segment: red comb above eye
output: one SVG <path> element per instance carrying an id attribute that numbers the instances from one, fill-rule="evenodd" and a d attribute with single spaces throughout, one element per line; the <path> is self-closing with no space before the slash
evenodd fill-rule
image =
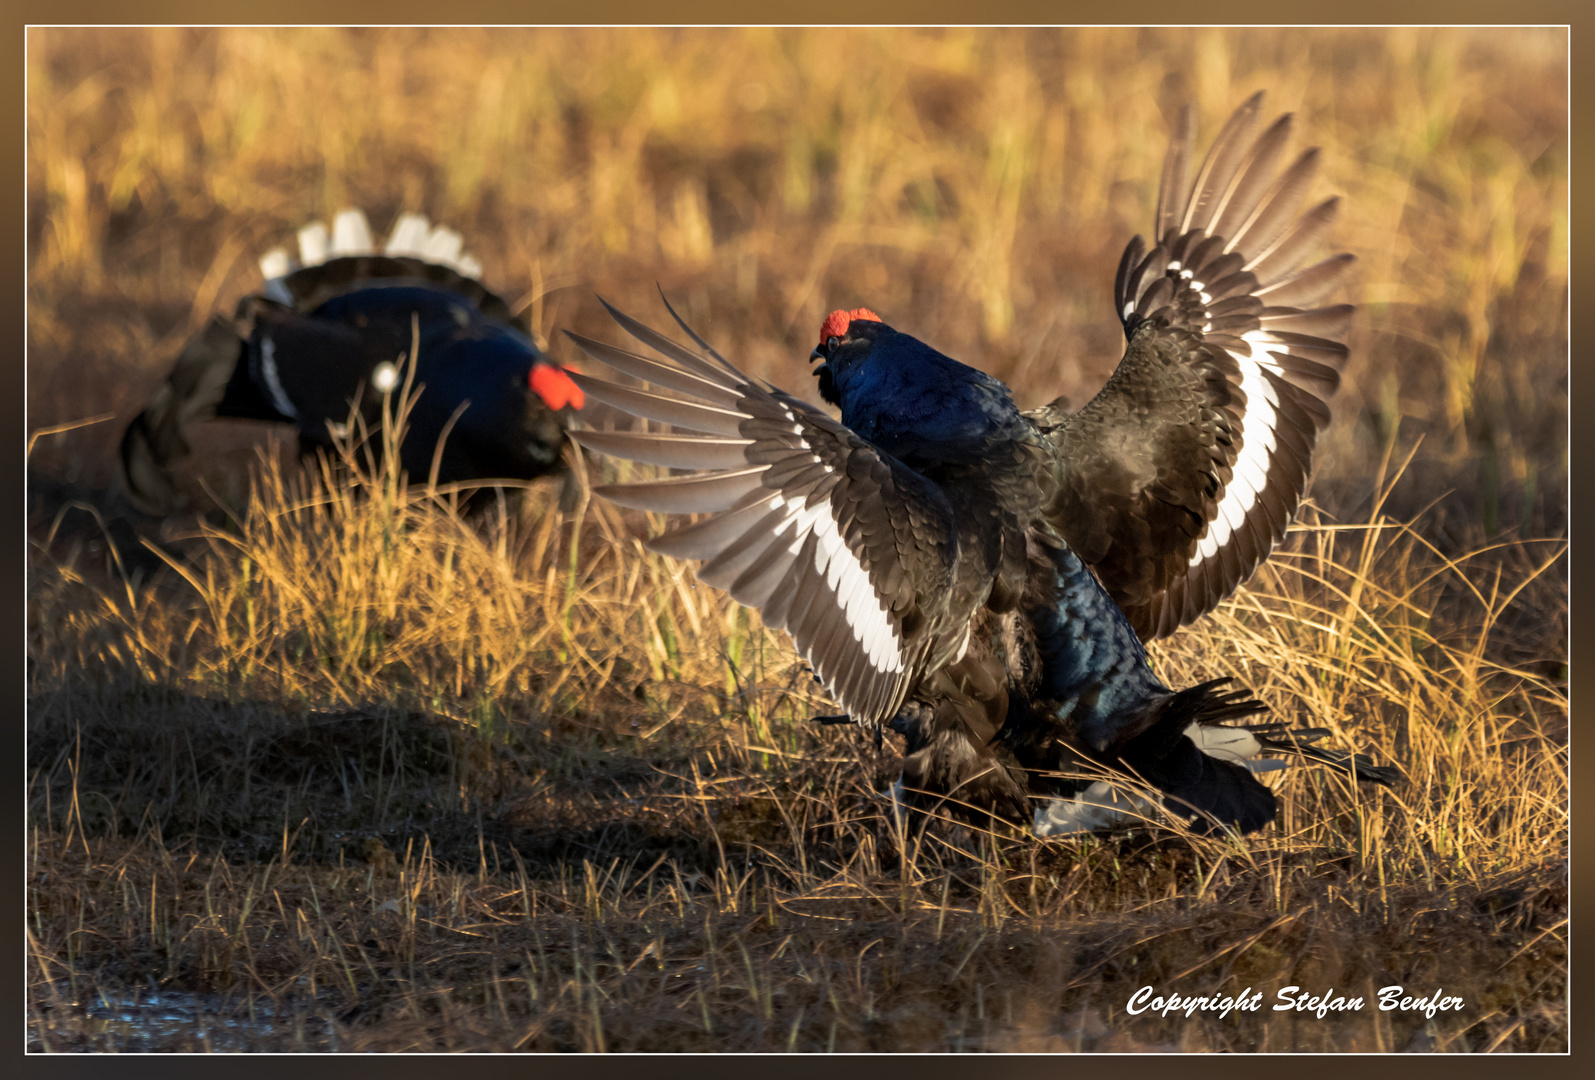
<path id="1" fill-rule="evenodd" d="M 822 325 L 820 340 L 821 347 L 832 336 L 840 337 L 845 335 L 852 321 L 859 320 L 882 322 L 878 315 L 866 308 L 859 308 L 848 311 L 839 309 L 829 314 Z"/>
<path id="2" fill-rule="evenodd" d="M 533 366 L 529 380 L 530 388 L 536 392 L 550 409 L 559 410 L 568 406 L 580 410 L 585 404 L 585 394 L 560 367 L 540 363 Z"/>

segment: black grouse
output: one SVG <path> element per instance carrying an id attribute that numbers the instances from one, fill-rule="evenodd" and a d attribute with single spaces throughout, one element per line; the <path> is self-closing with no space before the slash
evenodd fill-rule
<path id="1" fill-rule="evenodd" d="M 415 214 L 402 215 L 378 254 L 363 213 L 349 209 L 337 215 L 331 232 L 319 221 L 299 231 L 297 260 L 279 247 L 259 260 L 265 285 L 241 300 L 232 319 L 215 316 L 184 348 L 173 369 L 123 435 L 121 458 L 125 488 L 135 504 L 153 513 L 171 512 L 181 501 L 170 469 L 189 452 L 188 425 L 211 416 L 289 423 L 297 427 L 302 452 L 334 446 L 334 436 L 346 436 L 353 405 L 372 432 L 378 429 L 384 396 L 407 385 L 419 389 L 400 450 L 401 464 L 413 479 L 429 478 L 436 462 L 438 483 L 530 479 L 564 472 L 564 427 L 584 398 L 561 367 L 538 350 L 524 321 L 497 295 L 480 284 L 481 265 L 461 250 L 461 235 Z M 415 371 L 407 370 L 414 349 Z"/>
<path id="2" fill-rule="evenodd" d="M 1295 220 L 1313 157 L 1273 179 L 1288 120 L 1252 144 L 1245 137 L 1260 100 L 1254 97 L 1233 119 L 1187 189 L 1188 119 L 1165 167 L 1157 249 L 1133 241 L 1119 272 L 1118 301 L 1130 345 L 1108 388 L 1074 418 L 1053 407 L 1021 414 L 1003 384 L 890 327 L 866 309 L 831 313 L 815 350 L 821 396 L 841 410 L 840 423 L 810 404 L 744 375 L 680 322 L 699 349 L 689 349 L 610 308 L 622 327 L 665 358 L 664 363 L 571 334 L 591 357 L 673 394 L 649 393 L 574 374 L 592 398 L 683 433 L 575 432 L 587 449 L 693 473 L 598 489 L 615 502 L 645 510 L 713 515 L 654 538 L 654 551 L 704 561 L 698 575 L 783 628 L 854 722 L 903 732 L 909 749 L 897 797 L 917 808 L 1031 823 L 1040 836 L 1097 828 L 1160 806 L 1201 828 L 1259 829 L 1275 817 L 1274 794 L 1252 776 L 1263 751 L 1296 754 L 1386 784 L 1396 775 L 1356 755 L 1310 746 L 1327 732 L 1229 724 L 1264 710 L 1220 680 L 1174 692 L 1150 671 L 1138 632 L 1165 633 L 1213 604 L 1267 555 L 1300 497 L 1312 445 L 1347 352 L 1324 333 L 1340 333 L 1350 309 L 1298 310 L 1323 298 L 1347 259 L 1300 268 L 1303 253 L 1331 212 L 1322 208 Z"/>

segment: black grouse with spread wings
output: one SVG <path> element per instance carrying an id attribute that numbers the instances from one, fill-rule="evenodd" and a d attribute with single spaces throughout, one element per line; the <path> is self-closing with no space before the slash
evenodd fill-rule
<path id="1" fill-rule="evenodd" d="M 1044 837 L 1097 828 L 1163 808 L 1202 827 L 1260 828 L 1275 817 L 1274 795 L 1252 773 L 1285 764 L 1270 753 L 1316 761 L 1381 784 L 1397 776 L 1360 755 L 1315 747 L 1324 729 L 1288 731 L 1279 723 L 1234 724 L 1263 708 L 1218 680 L 1175 692 L 1151 673 L 1142 644 L 1207 611 L 1253 571 L 1281 538 L 1302 494 L 1314 443 L 1344 363 L 1348 307 L 1316 307 L 1334 287 L 1350 256 L 1305 266 L 1305 255 L 1333 214 L 1333 201 L 1296 218 L 1316 157 L 1310 152 L 1276 178 L 1289 118 L 1248 142 L 1260 94 L 1235 114 L 1192 180 L 1188 116 L 1165 164 L 1154 250 L 1134 240 L 1122 260 L 1115 294 L 1130 346 L 1103 392 L 1072 417 L 1055 404 L 1024 415 L 1001 383 L 890 327 L 864 308 L 829 315 L 815 351 L 821 397 L 840 408 L 842 421 L 740 372 L 682 324 L 702 352 L 686 348 L 610 309 L 627 330 L 667 359 L 663 363 L 576 336 L 588 355 L 671 393 L 668 397 L 573 375 L 594 399 L 686 433 L 577 432 L 577 441 L 597 451 L 694 473 L 599 490 L 619 503 L 654 511 L 714 514 L 653 540 L 655 551 L 704 561 L 700 574 L 787 631 L 825 685 L 857 722 L 900 730 L 909 745 L 897 798 L 921 810 L 1029 822 Z"/>
<path id="2" fill-rule="evenodd" d="M 623 505 L 655 512 L 710 515 L 650 540 L 653 551 L 703 561 L 698 576 L 760 611 L 769 626 L 785 629 L 835 699 L 862 725 L 890 724 L 909 736 L 902 798 L 918 805 L 1034 823 L 1044 835 L 1104 824 L 1104 801 L 1079 767 L 1131 769 L 1159 792 L 1163 806 L 1186 818 L 1251 830 L 1273 820 L 1274 796 L 1238 761 L 1266 750 L 1313 754 L 1278 735 L 1279 725 L 1250 730 L 1223 724 L 1262 708 L 1211 683 L 1175 693 L 1154 677 L 1133 627 L 1042 513 L 1056 496 L 1057 446 L 1014 406 L 1006 386 L 889 327 L 868 311 L 836 312 L 826 319 L 817 351 L 822 394 L 841 409 L 841 423 L 809 404 L 745 375 L 681 325 L 703 351 L 690 349 L 610 308 L 621 326 L 666 359 L 662 362 L 572 333 L 587 355 L 670 394 L 636 389 L 576 373 L 571 376 L 592 400 L 677 429 L 677 433 L 575 430 L 576 442 L 600 453 L 690 472 L 662 479 L 607 485 L 597 492 Z M 1319 757 L 1366 774 L 1364 763 Z"/>

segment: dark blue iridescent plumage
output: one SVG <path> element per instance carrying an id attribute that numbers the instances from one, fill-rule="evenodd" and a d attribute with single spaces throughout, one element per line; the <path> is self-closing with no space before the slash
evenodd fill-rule
<path id="1" fill-rule="evenodd" d="M 544 356 L 505 302 L 478 282 L 479 265 L 460 251 L 460 236 L 413 214 L 401 216 L 382 254 L 375 254 L 365 217 L 353 209 L 339 214 L 331 231 L 316 223 L 300 231 L 298 263 L 280 248 L 261 259 L 264 286 L 241 300 L 233 319 L 215 317 L 184 349 L 172 371 L 124 434 L 121 456 L 128 494 L 146 510 L 167 513 L 182 502 L 171 467 L 189 451 L 188 428 L 193 421 L 213 417 L 283 422 L 297 428 L 302 450 L 331 449 L 341 440 L 379 429 L 386 395 L 408 387 L 413 401 L 400 451 L 400 465 L 417 482 L 466 483 L 496 480 L 526 480 L 564 472 L 565 423 L 582 402 L 580 392 L 556 363 Z"/>

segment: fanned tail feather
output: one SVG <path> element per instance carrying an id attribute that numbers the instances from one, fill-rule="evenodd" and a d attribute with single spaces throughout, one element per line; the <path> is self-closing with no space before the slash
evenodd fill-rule
<path id="1" fill-rule="evenodd" d="M 480 284 L 481 263 L 464 252 L 460 234 L 414 213 L 400 215 L 380 252 L 364 212 L 345 208 L 334 217 L 332 227 L 316 221 L 298 230 L 293 252 L 280 245 L 261 255 L 258 265 L 264 280 L 257 292 L 241 299 L 233 321 L 215 318 L 185 346 L 172 371 L 124 433 L 119 456 L 125 491 L 138 508 L 157 514 L 173 512 L 181 502 L 170 467 L 189 452 L 187 433 L 191 423 L 217 413 L 245 419 L 293 420 L 280 395 L 268 399 L 250 381 L 239 358 L 262 309 L 278 305 L 306 312 L 337 295 L 386 278 L 450 288 L 466 297 L 484 313 L 528 330 L 503 299 Z"/>
<path id="2" fill-rule="evenodd" d="M 1181 690 L 1168 699 L 1157 722 L 1122 748 L 1120 758 L 1162 793 L 1166 810 L 1189 821 L 1199 833 L 1230 826 L 1243 834 L 1256 831 L 1274 820 L 1277 805 L 1272 791 L 1258 781 L 1246 765 L 1212 755 L 1187 736 L 1189 731 L 1265 711 L 1265 706 L 1241 691 L 1217 691 L 1231 680 L 1222 678 Z"/>
<path id="3" fill-rule="evenodd" d="M 357 208 L 347 208 L 335 215 L 332 228 L 317 220 L 299 229 L 296 239 L 297 254 L 291 254 L 286 247 L 275 247 L 261 256 L 258 263 L 264 282 L 260 295 L 290 307 L 303 296 L 303 289 L 295 289 L 288 279 L 298 271 L 325 265 L 339 259 L 378 255 L 367 216 Z M 449 268 L 462 277 L 476 282 L 482 274 L 482 263 L 464 251 L 461 233 L 441 225 L 433 226 L 424 215 L 407 212 L 398 218 L 380 252 L 383 257 L 415 260 Z"/>
<path id="4" fill-rule="evenodd" d="M 1393 766 L 1377 766 L 1366 755 L 1345 751 L 1308 745 L 1303 732 L 1288 732 L 1284 738 L 1265 737 L 1260 740 L 1265 750 L 1302 757 L 1328 766 L 1351 775 L 1360 781 L 1376 783 L 1385 786 L 1394 786 L 1403 779 L 1400 770 Z M 1311 734 L 1317 736 L 1323 729 L 1311 729 Z"/>

